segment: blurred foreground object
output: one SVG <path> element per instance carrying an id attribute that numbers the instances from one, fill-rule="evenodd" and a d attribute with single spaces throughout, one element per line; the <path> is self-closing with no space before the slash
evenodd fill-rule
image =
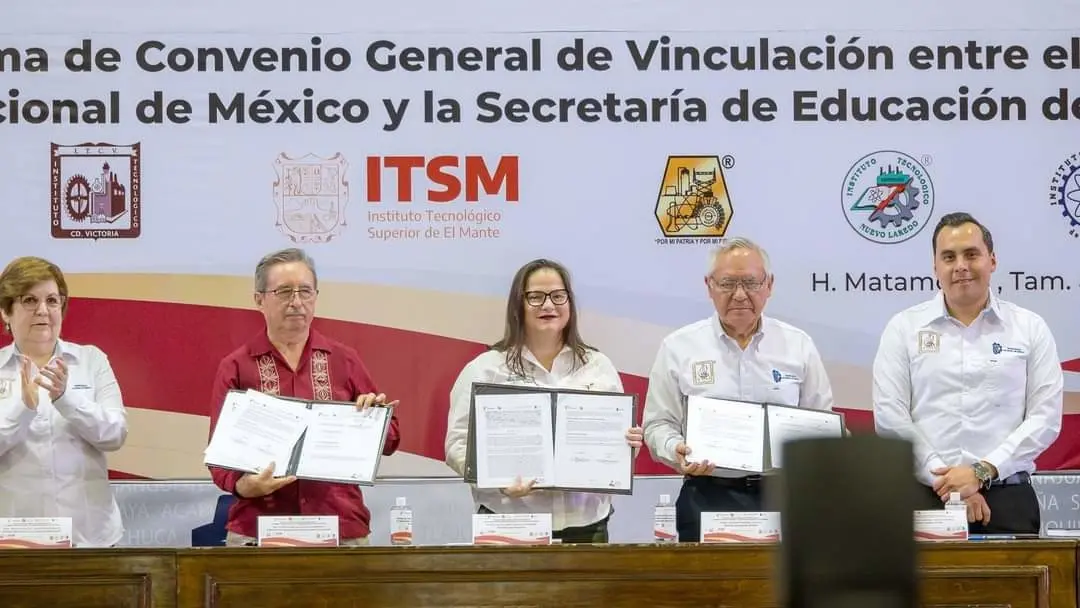
<path id="1" fill-rule="evenodd" d="M 785 468 L 767 485 L 766 496 L 771 509 L 782 512 L 782 541 L 777 584 L 781 607 L 790 608 L 909 608 L 919 605 L 913 513 L 919 506 L 919 486 L 913 472 L 913 448 L 909 441 L 866 435 L 839 439 L 809 439 L 790 442 L 785 448 Z"/>

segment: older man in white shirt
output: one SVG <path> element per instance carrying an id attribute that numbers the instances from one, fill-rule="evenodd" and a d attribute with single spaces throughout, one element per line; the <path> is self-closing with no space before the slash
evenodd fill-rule
<path id="1" fill-rule="evenodd" d="M 663 340 L 651 371 L 643 416 L 645 442 L 654 459 L 667 464 L 686 477 L 676 503 L 677 531 L 681 542 L 699 542 L 701 512 L 739 512 L 763 510 L 761 475 L 745 476 L 719 471 L 706 463 L 686 464 L 688 449 L 685 443 L 685 396 L 705 396 L 831 411 L 833 404 L 831 386 L 815 344 L 806 332 L 762 314 L 774 283 L 766 251 L 746 238 L 730 238 L 711 253 L 704 282 L 717 314 L 678 329 Z"/>
<path id="2" fill-rule="evenodd" d="M 927 507 L 940 508 L 952 492 L 959 492 L 967 505 L 971 533 L 1037 534 L 1041 528 L 1041 515 L 1031 480 L 1036 458 L 1058 437 L 1062 422 L 1063 376 L 1054 339 L 1045 321 L 1038 314 L 996 297 L 990 290 L 990 278 L 997 266 L 991 232 L 968 213 L 953 213 L 942 217 L 933 234 L 934 269 L 942 291 L 934 298 L 893 315 L 882 335 L 873 368 L 873 403 L 877 432 L 881 435 L 909 439 L 914 445 L 916 478 L 927 487 Z"/>

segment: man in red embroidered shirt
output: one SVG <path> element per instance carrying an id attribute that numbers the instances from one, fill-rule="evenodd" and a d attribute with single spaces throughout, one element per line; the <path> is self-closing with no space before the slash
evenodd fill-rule
<path id="1" fill-rule="evenodd" d="M 254 301 L 266 320 L 266 330 L 224 358 L 219 365 L 213 387 L 211 429 L 212 434 L 227 391 L 254 389 L 268 394 L 322 401 L 355 401 L 358 409 L 387 404 L 385 395 L 378 392 L 356 351 L 311 329 L 318 292 L 317 278 L 313 260 L 300 249 L 286 249 L 265 256 L 256 267 Z M 228 516 L 226 545 L 232 546 L 256 544 L 257 518 L 261 515 L 338 515 L 341 545 L 358 545 L 368 543 L 370 516 L 357 485 L 304 480 L 291 477 L 273 479 L 273 463 L 259 475 L 209 466 L 211 476 L 218 487 L 237 496 Z M 394 415 L 389 426 L 383 454 L 389 455 L 395 452 L 400 442 L 398 422 Z"/>

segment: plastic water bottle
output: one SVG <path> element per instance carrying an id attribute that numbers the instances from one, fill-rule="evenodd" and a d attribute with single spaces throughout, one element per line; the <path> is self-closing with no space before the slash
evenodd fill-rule
<path id="1" fill-rule="evenodd" d="M 406 497 L 397 497 L 395 506 L 390 509 L 390 539 L 391 545 L 412 545 L 413 541 L 413 516 L 411 507 L 407 505 Z"/>
<path id="2" fill-rule="evenodd" d="M 961 494 L 958 492 L 950 492 L 949 499 L 945 504 L 945 510 L 950 511 L 959 511 L 966 514 L 967 509 L 966 505 L 961 498 Z"/>
<path id="3" fill-rule="evenodd" d="M 666 494 L 662 494 L 654 510 L 654 542 L 659 543 L 672 543 L 677 542 L 676 513 L 676 508 L 671 502 L 670 495 Z"/>

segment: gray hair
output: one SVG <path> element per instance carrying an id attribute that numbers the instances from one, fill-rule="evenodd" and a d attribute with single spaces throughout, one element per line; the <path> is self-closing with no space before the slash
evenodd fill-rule
<path id="1" fill-rule="evenodd" d="M 766 276 L 767 277 L 771 275 L 771 270 L 769 257 L 766 251 L 760 246 L 748 238 L 735 236 L 737 237 L 728 237 L 721 240 L 721 244 L 710 252 L 706 276 L 710 276 L 714 272 L 718 259 L 723 255 L 733 250 L 742 249 L 757 252 L 763 260 Z"/>
<path id="2" fill-rule="evenodd" d="M 318 280 L 314 260 L 300 248 L 288 248 L 265 255 L 257 264 L 255 272 L 255 291 L 260 292 L 266 292 L 269 269 L 280 264 L 298 262 L 305 264 L 310 270 L 314 278 L 315 283 L 313 287 L 318 288 Z"/>

